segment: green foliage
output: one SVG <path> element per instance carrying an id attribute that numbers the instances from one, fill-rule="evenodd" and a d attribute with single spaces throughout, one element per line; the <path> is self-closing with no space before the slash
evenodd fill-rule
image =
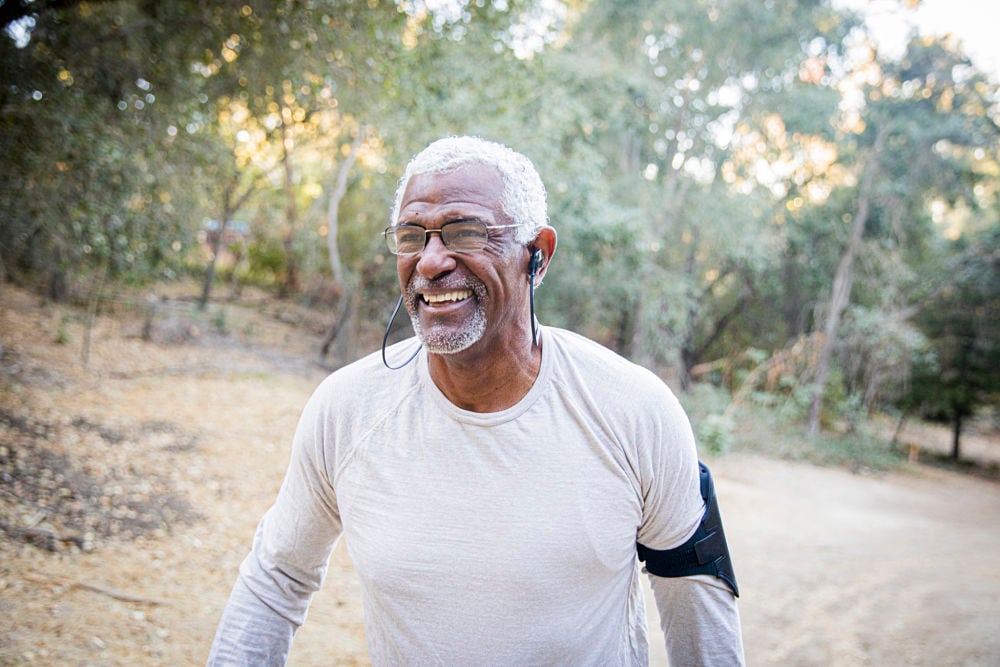
<path id="1" fill-rule="evenodd" d="M 1000 390 L 1000 308 L 1000 263 L 996 250 L 1000 245 L 1000 227 L 994 226 L 968 238 L 962 238 L 955 244 L 958 251 L 949 263 L 949 280 L 921 310 L 917 320 L 931 344 L 932 352 L 919 360 L 914 381 L 905 402 L 922 410 L 925 416 L 955 421 L 972 416 L 979 407 L 996 401 Z"/>
<path id="2" fill-rule="evenodd" d="M 271 237 L 262 236 L 253 239 L 247 246 L 247 263 L 245 269 L 237 269 L 237 278 L 240 282 L 265 287 L 273 287 L 279 282 L 286 269 L 286 256 L 283 248 L 278 240 Z"/>
<path id="3" fill-rule="evenodd" d="M 880 431 L 878 423 L 865 420 L 858 422 L 854 431 L 846 432 L 830 430 L 814 438 L 803 437 L 801 420 L 788 418 L 780 413 L 760 406 L 748 405 L 735 412 L 733 419 L 737 425 L 732 451 L 757 453 L 783 459 L 862 470 L 884 471 L 900 465 L 905 459 L 902 453 L 896 450 Z"/>
<path id="4" fill-rule="evenodd" d="M 729 392 L 707 383 L 693 383 L 689 392 L 680 396 L 691 421 L 700 449 L 714 455 L 730 452 L 750 452 L 780 458 L 824 465 L 881 471 L 895 467 L 904 461 L 903 455 L 894 449 L 881 432 L 879 423 L 863 417 L 857 420 L 853 430 L 833 429 L 818 438 L 803 438 L 801 425 L 808 409 L 808 398 L 803 398 L 797 408 L 795 394 L 756 392 L 750 402 L 737 407 L 731 405 Z"/>
<path id="5" fill-rule="evenodd" d="M 858 60 L 848 49 L 862 34 L 857 17 L 819 0 L 696 2 L 685 0 L 600 0 L 562 5 L 528 0 L 436 4 L 323 0 L 310 2 L 112 2 L 29 3 L 20 44 L 8 33 L 0 42 L 0 190 L 0 278 L 45 278 L 57 299 L 92 274 L 127 283 L 207 270 L 198 234 L 205 219 L 249 219 L 255 235 L 230 279 L 286 289 L 297 270 L 309 287 L 332 280 L 325 232 L 336 175 L 361 136 L 337 211 L 336 245 L 347 277 L 327 291 L 361 290 L 357 318 L 363 323 L 383 320 L 397 288 L 391 259 L 378 242 L 405 161 L 442 134 L 472 133 L 508 143 L 534 160 L 549 190 L 549 217 L 559 233 L 559 251 L 537 299 L 541 320 L 581 331 L 633 359 L 682 380 L 699 364 L 786 349 L 789 342 L 818 330 L 859 201 L 861 176 L 872 166 L 872 194 L 825 407 L 828 421 L 861 422 L 866 410 L 894 403 L 929 405 L 935 395 L 967 412 L 997 396 L 981 369 L 995 363 L 992 294 L 989 252 L 1000 224 L 997 87 L 946 40 L 915 40 L 901 60 Z M 750 399 L 782 420 L 800 419 L 808 407 L 808 368 Z M 720 450 L 736 445 L 740 431 L 722 404 L 694 421 L 706 446 Z"/>
<path id="6" fill-rule="evenodd" d="M 165 74 L 178 64 L 170 58 L 172 40 L 159 40 L 167 29 L 163 24 L 144 20 L 143 9 L 128 2 L 114 2 L 98 7 L 84 4 L 46 11 L 33 19 L 34 27 L 26 46 L 5 38 L 0 45 L 4 89 L 0 96 L 0 148 L 7 157 L 0 168 L 0 202 L 11 217 L 0 233 L 0 259 L 7 272 L 48 273 L 55 282 L 65 282 L 65 275 L 87 268 L 105 268 L 113 279 L 140 276 L 169 265 L 176 259 L 174 245 L 181 233 L 178 217 L 188 212 L 183 196 L 172 202 L 167 185 L 173 178 L 165 129 L 157 109 L 171 101 L 174 79 Z"/>
<path id="7" fill-rule="evenodd" d="M 220 307 L 213 310 L 211 314 L 211 322 L 214 332 L 223 336 L 228 335 L 229 331 L 227 310 L 223 307 Z"/>
<path id="8" fill-rule="evenodd" d="M 802 383 L 796 382 L 789 378 L 783 382 L 773 391 L 755 391 L 750 394 L 750 402 L 753 406 L 769 410 L 773 413 L 775 418 L 783 421 L 800 423 L 805 419 L 808 413 L 811 400 L 811 393 L 809 387 Z M 826 405 L 837 404 L 837 392 L 829 392 L 825 397 Z M 831 385 L 837 387 L 835 380 Z"/>
<path id="9" fill-rule="evenodd" d="M 909 383 L 912 363 L 928 351 L 928 342 L 923 333 L 910 322 L 882 309 L 869 309 L 858 305 L 849 309 L 844 322 L 838 348 L 839 365 L 842 371 L 845 391 L 857 404 L 857 409 L 870 409 L 878 404 L 885 405 L 890 401 L 897 399 Z"/>
<path id="10" fill-rule="evenodd" d="M 729 412 L 730 396 L 726 390 L 708 383 L 697 383 L 692 385 L 690 391 L 682 395 L 681 399 L 690 419 L 700 449 L 715 455 L 723 454 L 733 448 L 736 442 L 736 425 Z"/>
<path id="11" fill-rule="evenodd" d="M 72 320 L 71 316 L 63 315 L 60 319 L 56 334 L 55 341 L 57 345 L 69 345 L 72 341 L 72 337 L 69 331 L 69 326 Z"/>
<path id="12" fill-rule="evenodd" d="M 698 441 L 713 455 L 718 455 L 730 450 L 733 446 L 735 441 L 734 431 L 735 423 L 731 417 L 725 414 L 710 414 L 699 425 L 697 432 Z"/>

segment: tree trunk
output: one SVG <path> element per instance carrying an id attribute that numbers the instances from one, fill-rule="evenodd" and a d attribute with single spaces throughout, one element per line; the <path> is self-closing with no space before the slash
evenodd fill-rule
<path id="1" fill-rule="evenodd" d="M 347 301 L 344 311 L 344 319 L 334 343 L 334 354 L 338 368 L 356 360 L 356 339 L 353 335 L 364 288 L 362 284 L 355 283 L 351 286 L 349 293 L 344 295 Z"/>
<path id="2" fill-rule="evenodd" d="M 893 432 L 890 442 L 890 446 L 895 450 L 899 444 L 899 438 L 903 428 L 907 416 L 907 412 L 904 408 L 900 413 Z"/>
<path id="3" fill-rule="evenodd" d="M 821 409 L 840 322 L 843 313 L 849 303 L 854 274 L 854 261 L 863 236 L 864 229 L 869 215 L 874 180 L 877 170 L 877 157 L 880 153 L 888 130 L 883 127 L 879 131 L 867 164 L 864 169 L 859 192 L 858 208 L 854 216 L 847 244 L 839 263 L 834 277 L 824 330 L 825 334 L 817 363 L 808 422 L 807 433 L 810 437 L 818 435 L 820 428 Z"/>
<path id="4" fill-rule="evenodd" d="M 616 329 L 616 334 L 614 339 L 615 351 L 628 358 L 631 358 L 632 342 L 636 336 L 635 315 L 635 308 L 629 305 L 625 305 L 621 310 Z"/>
<path id="5" fill-rule="evenodd" d="M 334 282 L 339 286 L 343 286 L 344 276 L 338 242 L 339 220 L 339 204 L 346 194 L 348 177 L 367 132 L 366 128 L 360 128 L 354 140 L 349 154 L 338 168 L 330 195 L 327 212 L 327 244 L 331 269 Z"/>
<path id="6" fill-rule="evenodd" d="M 632 336 L 626 348 L 622 349 L 622 354 L 634 362 L 643 366 L 648 355 L 648 350 L 646 329 L 644 320 L 646 311 L 648 307 L 646 301 L 641 298 L 637 298 L 631 314 L 632 328 L 631 326 Z"/>
<path id="7" fill-rule="evenodd" d="M 749 280 L 746 280 L 744 285 L 732 306 L 725 312 L 716 318 L 704 340 L 696 344 L 694 337 L 695 328 L 693 324 L 690 328 L 691 334 L 689 339 L 685 341 L 685 346 L 682 350 L 682 357 L 684 365 L 684 376 L 689 382 L 692 376 L 691 370 L 702 361 L 707 351 L 728 329 L 730 325 L 743 311 L 747 302 L 753 291 L 749 284 Z M 700 298 L 700 302 L 707 301 L 715 285 L 730 275 L 733 271 L 727 270 L 705 287 Z"/>
<path id="8" fill-rule="evenodd" d="M 332 323 L 325 334 L 320 346 L 320 359 L 325 359 L 334 343 L 341 336 L 343 332 L 347 330 L 350 317 L 351 304 L 356 287 L 352 281 L 342 283 L 343 289 L 340 294 L 337 304 L 338 310 Z"/>
<path id="9" fill-rule="evenodd" d="M 345 273 L 339 251 L 338 237 L 339 233 L 339 205 L 347 191 L 348 176 L 367 133 L 367 128 L 361 127 L 358 131 L 348 156 L 338 169 L 331 190 L 327 211 L 327 244 L 332 275 L 334 283 L 340 293 L 338 314 L 326 333 L 320 347 L 320 358 L 324 359 L 335 344 L 335 362 L 342 365 L 350 354 L 349 346 L 344 342 L 350 331 L 357 308 L 356 294 L 361 288 L 358 280 Z"/>
<path id="10" fill-rule="evenodd" d="M 689 391 L 691 382 L 689 371 L 694 362 L 694 347 L 700 301 L 692 294 L 688 294 L 684 330 L 678 355 L 679 359 L 678 378 L 680 389 L 685 393 Z M 697 250 L 700 238 L 699 231 L 696 227 L 690 230 L 692 238 L 685 264 L 685 274 L 690 282 L 690 289 L 693 290 L 697 280 L 695 275 Z"/>
<path id="11" fill-rule="evenodd" d="M 229 209 L 229 202 L 230 192 L 228 189 L 224 197 L 224 203 L 222 209 L 223 216 L 218 225 L 218 233 L 211 239 L 209 263 L 204 277 L 202 291 L 198 304 L 199 310 L 204 311 L 208 303 L 215 276 L 218 256 L 221 246 L 221 241 L 226 230 L 229 218 L 232 215 Z"/>
<path id="12" fill-rule="evenodd" d="M 961 411 L 955 410 L 953 415 L 952 424 L 952 449 L 951 456 L 952 460 L 957 462 L 960 458 L 960 437 L 962 428 L 963 418 Z"/>
<path id="13" fill-rule="evenodd" d="M 62 256 L 62 250 L 61 245 L 57 244 L 54 249 L 52 262 L 49 275 L 48 296 L 51 301 L 59 303 L 66 301 L 69 292 L 67 275 Z"/>
<path id="14" fill-rule="evenodd" d="M 292 135 L 292 129 L 286 125 L 283 129 L 282 151 L 281 158 L 284 174 L 284 184 L 286 200 L 286 219 L 288 228 L 283 241 L 283 246 L 285 254 L 286 270 L 285 279 L 280 291 L 283 297 L 298 290 L 299 284 L 298 267 L 294 249 L 297 220 L 297 207 L 295 198 L 294 177 L 290 156 L 290 152 L 294 139 Z"/>
<path id="15" fill-rule="evenodd" d="M 252 185 L 238 197 L 234 197 L 239 177 L 235 174 L 224 190 L 221 208 L 221 217 L 217 236 L 211 240 L 210 250 L 211 255 L 204 279 L 201 296 L 198 303 L 199 310 L 204 311 L 208 303 L 215 276 L 217 260 L 225 231 L 230 220 L 251 196 L 254 190 Z"/>

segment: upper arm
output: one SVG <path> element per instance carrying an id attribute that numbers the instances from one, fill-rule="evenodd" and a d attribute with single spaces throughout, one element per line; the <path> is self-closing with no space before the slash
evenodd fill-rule
<path id="1" fill-rule="evenodd" d="M 261 520 L 255 533 L 252 550 L 240 567 L 241 578 L 248 588 L 265 604 L 296 625 L 302 624 L 312 595 L 322 584 L 330 554 L 343 529 L 331 475 L 332 454 L 335 450 L 333 425 L 328 416 L 327 401 L 322 401 L 319 389 L 305 408 L 297 426 L 287 472 L 274 503 Z"/>
<path id="2" fill-rule="evenodd" d="M 637 437 L 640 483 L 642 491 L 642 518 L 637 534 L 637 541 L 652 549 L 663 550 L 680 545 L 695 532 L 704 510 L 704 505 L 700 492 L 698 460 L 694 436 L 688 417 L 674 395 L 665 386 L 663 397 L 647 420 Z"/>

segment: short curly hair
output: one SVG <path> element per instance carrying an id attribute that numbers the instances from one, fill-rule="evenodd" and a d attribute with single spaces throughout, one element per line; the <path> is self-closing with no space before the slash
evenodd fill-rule
<path id="1" fill-rule="evenodd" d="M 548 223 L 545 187 L 535 167 L 527 157 L 502 144 L 471 136 L 451 136 L 434 141 L 410 160 L 399 183 L 390 220 L 391 225 L 397 224 L 403 196 L 410 178 L 416 175 L 449 172 L 467 164 L 482 164 L 496 169 L 504 183 L 500 201 L 501 208 L 512 224 L 518 224 L 514 237 L 519 243 L 528 244 L 536 237 L 539 230 Z"/>

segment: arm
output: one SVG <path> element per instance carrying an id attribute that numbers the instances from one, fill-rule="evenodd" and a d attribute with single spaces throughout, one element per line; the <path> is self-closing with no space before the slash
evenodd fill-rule
<path id="1" fill-rule="evenodd" d="M 322 401 L 314 394 L 304 411 L 296 431 L 289 468 L 275 502 L 259 523 L 250 553 L 240 566 L 239 575 L 219 624 L 208 661 L 208 665 L 283 665 L 289 654 L 294 633 L 304 621 L 312 595 L 322 584 L 330 554 L 343 529 L 327 464 L 328 422 Z"/>
<path id="2" fill-rule="evenodd" d="M 670 550 L 697 555 L 696 563 L 705 555 L 710 560 L 717 558 L 717 551 L 723 546 L 728 563 L 728 553 L 710 473 L 698 463 L 694 438 L 686 415 L 674 397 L 659 412 L 659 430 L 649 434 L 648 467 L 640 469 L 645 473 L 643 521 L 636 541 L 650 550 L 659 550 L 661 558 L 655 569 L 650 559 L 649 569 L 669 576 L 649 575 L 665 638 L 670 664 L 686 666 L 727 666 L 744 664 L 740 620 L 734 594 L 735 582 L 730 568 L 727 573 L 734 590 L 724 580 L 698 569 L 694 572 L 678 570 L 674 560 L 661 557 Z M 705 536 L 721 537 L 721 544 Z M 701 551 L 710 545 L 712 552 Z M 639 557 L 652 556 L 653 551 Z"/>
<path id="3" fill-rule="evenodd" d="M 281 508 L 285 502 L 279 493 L 278 503 L 262 518 L 251 552 L 241 564 L 239 574 L 219 623 L 207 664 L 211 666 L 234 665 L 251 667 L 284 665 L 289 655 L 294 634 L 304 621 L 312 595 L 321 586 L 329 556 L 339 532 L 339 524 L 331 521 L 325 529 L 317 527 L 314 532 L 284 530 L 294 526 L 302 528 L 302 521 L 281 521 Z M 330 536 L 328 542 L 321 536 Z M 337 533 L 330 532 L 334 525 Z"/>
<path id="4" fill-rule="evenodd" d="M 207 663 L 210 666 L 235 665 L 248 667 L 259 665 L 284 665 L 287 660 L 292 640 L 297 626 L 275 612 L 257 598 L 246 586 L 241 579 L 237 579 L 219 624 Z"/>
<path id="5" fill-rule="evenodd" d="M 649 574 L 649 578 L 659 613 L 661 627 L 664 633 L 670 664 L 686 666 L 723 666 L 744 665 L 744 659 L 740 620 L 735 598 L 724 582 L 708 575 L 674 578 L 661 577 Z"/>

